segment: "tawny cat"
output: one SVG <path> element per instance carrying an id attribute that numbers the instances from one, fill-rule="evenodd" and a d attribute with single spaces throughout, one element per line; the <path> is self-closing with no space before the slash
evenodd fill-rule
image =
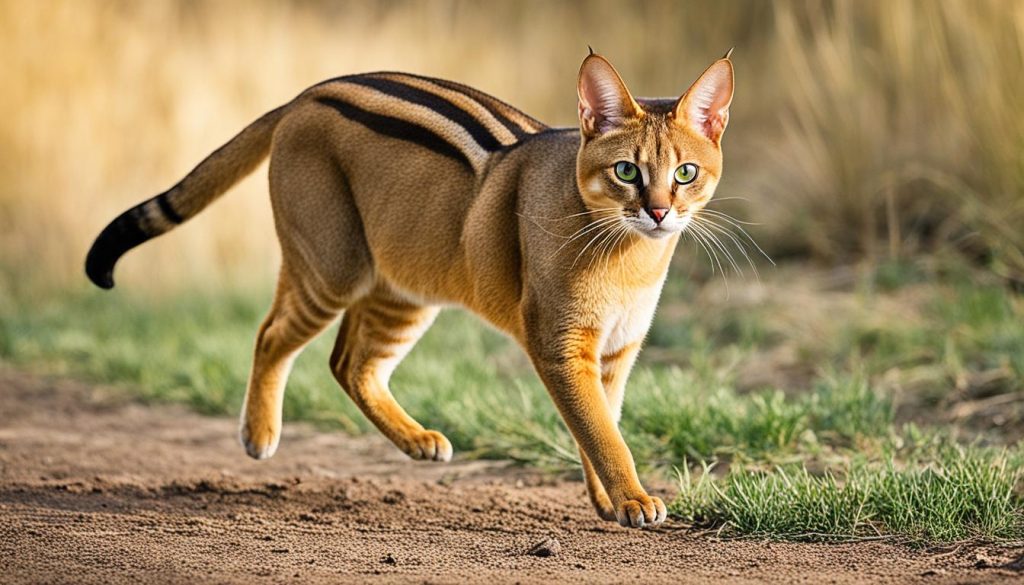
<path id="1" fill-rule="evenodd" d="M 645 492 L 618 426 L 625 383 L 649 327 L 679 234 L 711 198 L 722 172 L 721 139 L 733 93 L 733 69 L 728 55 L 712 64 L 680 99 L 634 99 L 608 60 L 594 53 L 585 58 L 578 77 L 579 128 L 550 128 L 497 99 L 460 84 L 401 73 L 376 73 L 341 77 L 311 87 L 289 103 L 264 115 L 209 157 L 171 189 L 126 211 L 102 231 L 89 253 L 85 271 L 97 285 L 110 289 L 114 264 L 123 253 L 194 216 L 270 155 L 270 196 L 283 257 L 274 303 L 259 330 L 241 422 L 241 440 L 250 456 L 261 459 L 274 455 L 280 437 L 284 387 L 292 362 L 304 345 L 344 313 L 330 366 L 338 382 L 378 429 L 412 458 L 448 461 L 452 447 L 440 432 L 425 429 L 398 404 L 387 386 L 392 372 L 445 304 L 464 306 L 521 343 L 579 446 L 589 497 L 601 517 L 634 527 L 662 523 L 667 512 L 662 501 Z"/>

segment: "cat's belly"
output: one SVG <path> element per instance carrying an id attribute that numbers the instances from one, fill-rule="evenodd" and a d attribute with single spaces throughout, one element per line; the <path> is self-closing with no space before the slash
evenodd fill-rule
<path id="1" fill-rule="evenodd" d="M 387 282 L 387 288 L 396 296 L 412 304 L 445 308 L 461 308 L 474 314 L 499 331 L 517 340 L 521 339 L 522 320 L 518 307 L 518 300 L 510 294 L 488 296 L 486 299 L 480 299 L 470 284 L 461 284 L 453 286 L 438 286 L 429 288 L 416 285 L 421 283 L 407 283 Z"/>

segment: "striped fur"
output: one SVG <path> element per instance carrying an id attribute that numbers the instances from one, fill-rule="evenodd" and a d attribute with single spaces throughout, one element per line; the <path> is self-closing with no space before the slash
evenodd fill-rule
<path id="1" fill-rule="evenodd" d="M 87 255 L 86 274 L 100 288 L 110 289 L 114 286 L 113 269 L 120 257 L 129 250 L 172 229 L 198 213 L 237 182 L 253 171 L 269 152 L 271 138 L 276 124 L 290 108 L 314 95 L 316 102 L 333 109 L 341 115 L 383 135 L 414 143 L 464 164 L 475 173 L 480 173 L 490 155 L 529 136 L 547 130 L 546 126 L 496 98 L 454 82 L 401 73 L 384 72 L 341 77 L 316 85 L 290 104 L 266 114 L 221 148 L 214 152 L 173 188 L 125 211 L 103 230 Z"/>
<path id="2" fill-rule="evenodd" d="M 125 211 L 109 224 L 99 235 L 89 251 L 86 260 L 86 273 L 92 282 L 102 288 L 109 289 L 114 286 L 113 269 L 119 258 L 129 250 L 172 229 L 198 213 L 242 178 L 249 174 L 265 159 L 270 147 L 272 132 L 287 110 L 283 107 L 269 112 L 251 124 L 232 140 L 210 155 L 174 187 Z"/>
<path id="3" fill-rule="evenodd" d="M 382 134 L 406 140 L 465 163 L 476 173 L 480 173 L 492 154 L 546 129 L 544 125 L 495 98 L 452 82 L 400 73 L 387 72 L 342 77 L 320 85 L 345 97 L 319 97 L 318 101 L 333 108 L 344 116 Z"/>
<path id="4" fill-rule="evenodd" d="M 341 77 L 312 86 L 286 105 L 266 114 L 208 157 L 174 187 L 124 212 L 102 231 L 85 260 L 88 277 L 103 289 L 113 287 L 113 266 L 126 251 L 189 220 L 270 155 L 270 195 L 283 259 L 274 301 L 258 332 L 239 433 L 248 455 L 260 459 L 272 456 L 279 444 L 285 383 L 293 360 L 309 341 L 343 315 L 330 365 L 337 382 L 381 432 L 411 457 L 446 462 L 452 455 L 451 443 L 439 432 L 423 428 L 395 399 L 389 388 L 390 375 L 430 325 L 443 304 L 463 305 L 519 342 L 529 356 L 577 443 L 590 498 L 600 517 L 637 527 L 665 520 L 665 505 L 640 486 L 631 455 L 617 428 L 626 381 L 651 321 L 679 233 L 711 197 L 721 174 L 720 140 L 732 94 L 732 67 L 727 57 L 713 64 L 684 96 L 669 100 L 635 100 L 609 62 L 592 53 L 584 62 L 578 80 L 580 129 L 552 129 L 498 99 L 459 83 L 388 71 Z M 701 169 L 690 183 L 673 182 L 673 170 L 685 162 Z M 614 169 L 623 161 L 635 165 L 637 180 L 617 180 Z"/>

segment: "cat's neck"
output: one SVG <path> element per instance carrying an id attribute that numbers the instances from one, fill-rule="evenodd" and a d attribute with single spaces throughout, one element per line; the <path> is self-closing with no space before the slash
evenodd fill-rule
<path id="1" fill-rule="evenodd" d="M 679 240 L 680 234 L 671 234 L 661 239 L 653 239 L 632 231 L 624 236 L 609 253 L 604 269 L 609 283 L 614 283 L 627 288 L 646 288 L 654 285 L 661 281 L 668 269 L 671 259 Z"/>

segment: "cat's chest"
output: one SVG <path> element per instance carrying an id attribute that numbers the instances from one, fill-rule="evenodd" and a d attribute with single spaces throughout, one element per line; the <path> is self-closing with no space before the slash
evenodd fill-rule
<path id="1" fill-rule="evenodd" d="M 601 355 L 613 354 L 627 345 L 640 342 L 650 328 L 660 295 L 662 283 L 658 281 L 657 285 L 634 291 L 623 302 L 610 304 L 604 319 L 603 340 L 601 347 Z"/>

